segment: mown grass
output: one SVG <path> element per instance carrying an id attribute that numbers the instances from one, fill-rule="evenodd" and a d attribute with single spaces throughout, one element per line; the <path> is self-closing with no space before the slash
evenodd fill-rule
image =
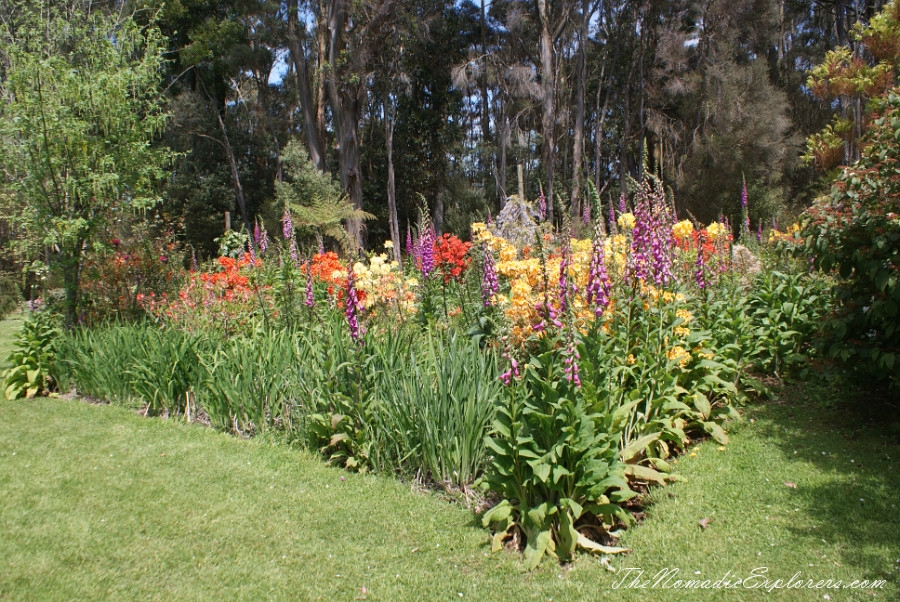
<path id="1" fill-rule="evenodd" d="M 791 390 L 782 402 L 751 407 L 724 452 L 705 442 L 679 460 L 679 472 L 686 480 L 653 492 L 645 521 L 622 538 L 634 553 L 609 562 L 621 571 L 613 575 L 596 559 L 584 556 L 564 568 L 548 563 L 531 573 L 523 573 L 518 557 L 510 553 L 488 554 L 487 535 L 466 509 L 387 477 L 353 474 L 325 466 L 318 457 L 280 445 L 238 439 L 199 426 L 142 417 L 125 408 L 51 399 L 0 403 L 0 599 L 21 600 L 259 600 L 725 600 L 825 600 L 891 600 L 900 597 L 900 523 L 897 519 L 899 481 L 897 434 L 878 415 L 861 417 L 840 404 L 824 411 L 818 398 Z M 862 590 L 782 590 L 767 594 L 759 589 L 696 591 L 616 588 L 626 567 L 641 567 L 648 578 L 663 569 L 680 569 L 679 578 L 745 577 L 756 567 L 768 567 L 771 576 L 787 580 L 797 571 L 812 579 L 886 579 L 885 588 Z M 696 522 L 709 517 L 706 530 Z"/>
<path id="2" fill-rule="evenodd" d="M 4 320 L 0 321 L 0 371 L 10 367 L 7 359 L 13 348 L 12 344 L 15 335 L 21 327 L 23 320 L 22 314 L 15 313 Z"/>

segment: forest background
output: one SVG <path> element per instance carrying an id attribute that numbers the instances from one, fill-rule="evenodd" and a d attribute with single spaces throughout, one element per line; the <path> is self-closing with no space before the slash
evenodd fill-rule
<path id="1" fill-rule="evenodd" d="M 161 62 L 158 69 L 167 117 L 146 130 L 159 149 L 171 149 L 155 202 L 142 205 L 156 233 L 169 233 L 201 260 L 216 254 L 227 210 L 238 228 L 252 229 L 257 221 L 275 230 L 285 208 L 277 183 L 292 179 L 300 203 L 314 204 L 337 195 L 374 217 L 364 222 L 360 213 L 349 214 L 348 234 L 361 248 L 378 249 L 389 239 L 398 255 L 407 226 L 415 229 L 424 200 L 438 236 L 447 231 L 467 236 L 470 223 L 497 213 L 511 194 L 530 199 L 545 193 L 550 221 L 561 224 L 563 212 L 582 217 L 591 186 L 600 194 L 604 208 L 617 200 L 628 179 L 650 169 L 671 187 L 679 214 L 706 223 L 723 216 L 739 224 L 741 188 L 747 182 L 751 229 L 776 227 L 828 189 L 815 162 L 803 161 L 805 140 L 837 116 L 843 152 L 833 163 L 852 163 L 863 95 L 817 98 L 807 84 L 808 72 L 834 48 L 861 46 L 851 32 L 879 11 L 883 2 L 788 0 L 613 0 L 543 1 L 297 0 L 289 2 L 262 0 L 150 0 L 7 3 L 0 11 L 7 43 L 20 37 L 32 8 L 73 15 L 92 13 L 158 26 Z M 30 237 L 14 220 L 0 218 L 0 271 L 26 275 L 26 291 L 51 259 L 55 247 Z M 17 194 L 0 195 L 4 218 L 17 215 Z"/>

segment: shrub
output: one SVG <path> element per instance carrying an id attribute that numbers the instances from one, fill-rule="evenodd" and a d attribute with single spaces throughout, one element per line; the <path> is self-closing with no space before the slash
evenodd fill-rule
<path id="1" fill-rule="evenodd" d="M 900 134 L 900 89 L 895 89 L 877 103 L 875 112 L 864 134 L 860 160 L 853 166 L 844 168 L 833 185 L 830 196 L 820 199 L 809 209 L 803 232 L 807 252 L 815 256 L 815 266 L 826 272 L 835 272 L 839 283 L 837 291 L 838 310 L 825 325 L 826 350 L 829 355 L 851 363 L 870 377 L 896 386 L 900 370 L 900 323 L 897 318 L 900 313 L 900 184 L 897 177 L 897 162 L 900 158 L 900 148 L 896 142 Z"/>

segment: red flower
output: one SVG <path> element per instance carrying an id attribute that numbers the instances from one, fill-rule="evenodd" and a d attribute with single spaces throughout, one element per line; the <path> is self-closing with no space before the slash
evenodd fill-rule
<path id="1" fill-rule="evenodd" d="M 448 234 L 444 234 L 440 239 L 436 240 L 434 244 L 435 258 L 438 270 L 443 274 L 445 283 L 453 279 L 458 279 L 470 264 L 471 260 L 468 254 L 471 244 L 460 241 L 458 237 Z"/>

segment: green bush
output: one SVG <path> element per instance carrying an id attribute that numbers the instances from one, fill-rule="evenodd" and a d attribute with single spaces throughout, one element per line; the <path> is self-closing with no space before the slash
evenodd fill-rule
<path id="1" fill-rule="evenodd" d="M 0 274 L 0 320 L 4 319 L 10 314 L 17 310 L 22 302 L 22 295 L 16 278 L 8 274 Z"/>
<path id="2" fill-rule="evenodd" d="M 897 178 L 897 162 L 900 158 L 900 90 L 895 90 L 876 103 L 876 110 L 864 134 L 860 160 L 853 166 L 844 168 L 834 183 L 830 196 L 819 200 L 809 209 L 803 232 L 808 253 L 815 256 L 815 266 L 822 271 L 837 274 L 837 311 L 825 325 L 826 350 L 830 356 L 850 363 L 870 378 L 897 386 L 900 375 L 900 260 L 900 183 Z"/>

